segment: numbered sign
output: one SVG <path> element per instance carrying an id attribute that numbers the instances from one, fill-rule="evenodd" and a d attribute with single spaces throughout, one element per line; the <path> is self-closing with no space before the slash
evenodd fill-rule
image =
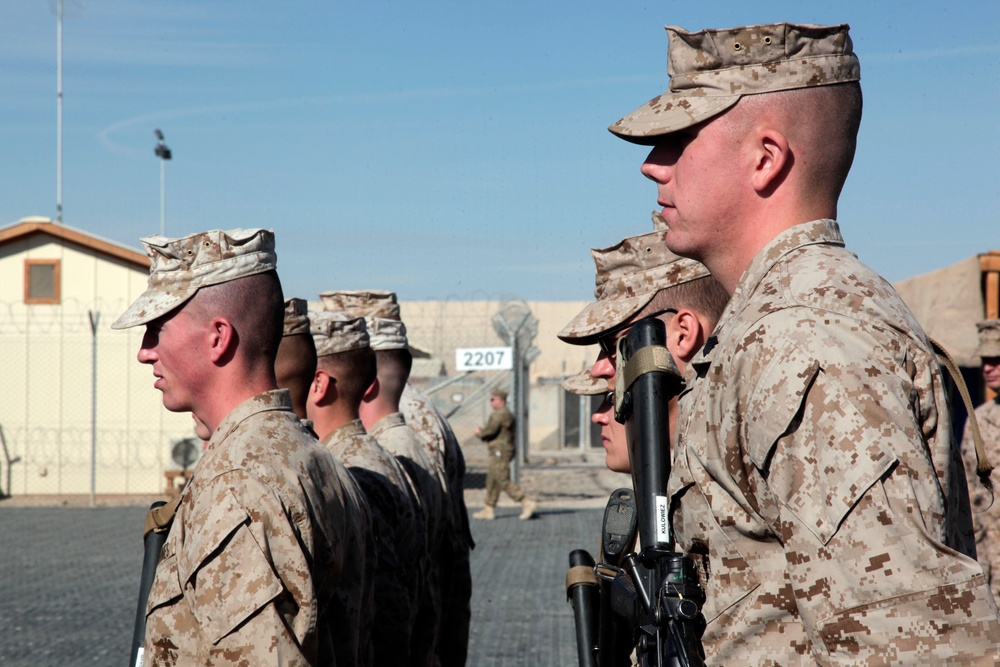
<path id="1" fill-rule="evenodd" d="M 456 369 L 460 371 L 505 370 L 509 370 L 513 368 L 512 347 L 499 347 L 495 348 L 456 348 Z"/>

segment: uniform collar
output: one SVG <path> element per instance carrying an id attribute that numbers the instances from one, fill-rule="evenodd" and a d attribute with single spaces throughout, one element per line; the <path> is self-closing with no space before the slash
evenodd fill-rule
<path id="1" fill-rule="evenodd" d="M 845 246 L 837 221 L 830 219 L 822 219 L 793 226 L 779 234 L 766 245 L 751 261 L 743 273 L 715 329 L 703 348 L 692 361 L 691 365 L 699 376 L 703 375 L 712 362 L 719 340 L 725 337 L 726 331 L 741 314 L 765 277 L 780 260 L 794 251 L 806 246 L 819 244 Z"/>
<path id="2" fill-rule="evenodd" d="M 344 424 L 333 431 L 323 441 L 324 445 L 361 435 L 366 433 L 365 429 L 360 419 L 355 419 Z"/>

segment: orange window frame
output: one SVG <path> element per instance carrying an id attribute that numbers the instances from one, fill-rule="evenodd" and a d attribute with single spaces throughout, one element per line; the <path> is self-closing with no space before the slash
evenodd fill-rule
<path id="1" fill-rule="evenodd" d="M 57 304 L 61 302 L 61 260 L 57 259 L 26 259 L 24 265 L 24 302 L 27 304 Z M 37 265 L 54 266 L 54 295 L 51 297 L 31 297 L 31 267 Z"/>

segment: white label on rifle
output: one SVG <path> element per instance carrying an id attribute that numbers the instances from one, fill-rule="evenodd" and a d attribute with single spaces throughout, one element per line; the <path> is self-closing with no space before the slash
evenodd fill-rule
<path id="1" fill-rule="evenodd" d="M 668 507 L 669 505 L 667 496 L 657 495 L 654 498 L 654 506 L 656 514 L 656 539 L 657 543 L 669 543 L 670 539 L 668 516 Z"/>
<path id="2" fill-rule="evenodd" d="M 140 646 L 138 649 L 136 659 L 135 667 L 142 667 L 143 661 L 144 651 L 144 647 Z"/>

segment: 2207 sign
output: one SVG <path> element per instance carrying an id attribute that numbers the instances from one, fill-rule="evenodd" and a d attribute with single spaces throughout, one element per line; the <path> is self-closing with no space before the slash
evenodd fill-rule
<path id="1" fill-rule="evenodd" d="M 456 348 L 456 369 L 460 371 L 501 370 L 509 370 L 513 368 L 512 357 L 512 347 L 500 347 L 498 348 Z"/>

